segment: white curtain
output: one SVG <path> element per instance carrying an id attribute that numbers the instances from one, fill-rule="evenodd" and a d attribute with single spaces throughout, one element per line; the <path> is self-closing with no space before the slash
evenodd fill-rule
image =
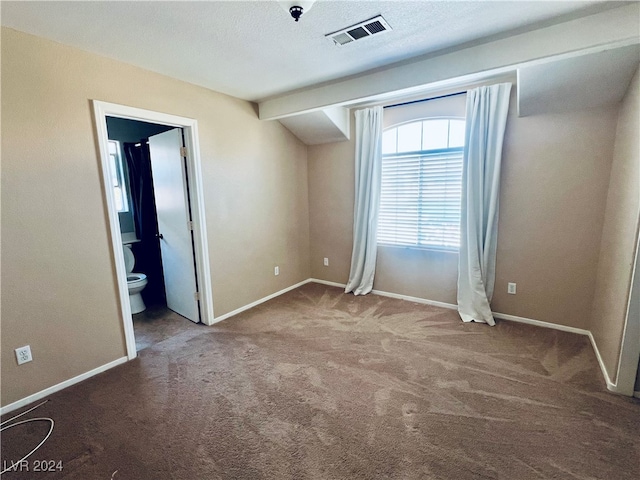
<path id="1" fill-rule="evenodd" d="M 377 229 L 381 183 L 382 137 L 382 125 L 383 107 L 376 107 L 355 111 L 356 140 L 355 153 L 355 188 L 353 244 L 351 266 L 348 283 L 345 289 L 346 293 L 352 292 L 356 295 L 363 295 L 369 293 L 373 287 L 377 249 Z"/>
<path id="2" fill-rule="evenodd" d="M 509 104 L 511 84 L 505 83 L 486 87 L 480 87 L 467 92 L 465 145 L 463 160 L 461 224 L 461 243 L 459 259 L 458 286 L 458 311 L 464 322 L 474 321 L 496 325 L 490 307 L 494 287 L 497 239 L 499 193 L 502 147 Z"/>

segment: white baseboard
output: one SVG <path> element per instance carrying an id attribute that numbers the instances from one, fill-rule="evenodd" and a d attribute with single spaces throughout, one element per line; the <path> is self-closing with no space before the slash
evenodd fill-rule
<path id="1" fill-rule="evenodd" d="M 307 280 L 310 282 L 332 286 L 342 288 L 344 289 L 346 286 L 346 284 L 329 281 L 317 279 L 315 278 L 311 278 Z"/>
<path id="2" fill-rule="evenodd" d="M 75 384 L 126 362 L 129 359 L 125 356 L 89 371 L 54 385 L 29 396 L 0 408 L 0 416 L 10 412 L 41 399 Z"/>
<path id="3" fill-rule="evenodd" d="M 608 372 L 598 348 L 597 344 L 591 332 L 588 333 L 591 344 L 593 348 L 601 370 L 605 379 L 606 385 L 608 390 L 614 393 L 619 393 L 616 384 L 612 382 Z"/>
<path id="4" fill-rule="evenodd" d="M 253 302 L 237 309 L 222 315 L 218 317 L 214 317 L 212 325 L 234 316 L 238 314 L 254 307 L 258 305 L 281 295 L 313 281 L 312 279 L 307 279 L 303 281 L 267 296 Z"/>
<path id="5" fill-rule="evenodd" d="M 431 300 L 418 297 L 414 297 L 395 293 L 378 290 L 372 290 L 371 293 L 382 296 L 392 298 L 404 300 L 416 303 L 424 304 L 428 305 L 435 306 L 447 309 L 452 309 L 457 310 L 457 305 L 436 301 Z"/>
<path id="6" fill-rule="evenodd" d="M 496 312 L 492 312 L 494 317 L 499 319 L 532 325 L 547 328 L 583 335 L 591 335 L 588 330 L 543 321 Z"/>
<path id="7" fill-rule="evenodd" d="M 430 300 L 418 297 L 414 297 L 395 293 L 378 290 L 372 290 L 372 294 L 393 298 L 409 301 L 416 303 L 425 304 L 450 309 L 457 309 L 457 306 L 452 304 Z M 335 287 L 345 288 L 346 284 L 311 278 L 308 281 Z"/>

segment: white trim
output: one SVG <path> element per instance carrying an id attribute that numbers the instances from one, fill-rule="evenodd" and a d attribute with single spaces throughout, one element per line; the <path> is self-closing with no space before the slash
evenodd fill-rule
<path id="1" fill-rule="evenodd" d="M 457 305 L 416 297 L 409 296 L 388 292 L 373 289 L 371 293 L 382 296 L 387 297 L 404 300 L 416 303 L 425 304 L 429 305 L 443 308 L 448 309 L 457 309 Z"/>
<path id="2" fill-rule="evenodd" d="M 591 332 L 589 332 L 588 335 L 589 338 L 599 364 L 601 370 L 604 377 L 607 389 L 615 393 L 617 393 L 616 385 L 612 382 L 605 365 L 595 340 Z"/>
<path id="3" fill-rule="evenodd" d="M 314 278 L 309 278 L 308 281 L 311 282 L 325 285 L 330 286 L 332 286 L 340 288 L 346 288 L 346 284 L 339 283 L 330 281 L 322 280 Z"/>
<path id="4" fill-rule="evenodd" d="M 425 304 L 448 309 L 457 309 L 457 305 L 416 297 L 373 289 L 371 294 L 408 301 L 416 303 Z M 346 284 L 313 278 L 308 280 L 311 282 L 342 288 L 346 288 Z"/>
<path id="5" fill-rule="evenodd" d="M 632 265 L 633 267 L 631 274 L 629 292 L 625 314 L 625 320 L 618 362 L 615 389 L 609 389 L 618 393 L 631 396 L 634 395 L 634 389 L 640 362 L 640 213 L 639 211 L 636 233 L 636 248 Z"/>
<path id="6" fill-rule="evenodd" d="M 189 190 L 192 210 L 196 269 L 199 283 L 200 299 L 201 321 L 207 325 L 213 324 L 213 302 L 204 210 L 204 197 L 202 183 L 197 121 L 189 118 L 100 101 L 92 100 L 103 178 L 103 194 L 107 205 L 111 242 L 113 250 L 120 303 L 123 321 L 128 359 L 134 359 L 137 355 L 127 284 L 122 280 L 126 278 L 126 270 L 122 250 L 122 242 L 113 192 L 110 186 L 110 179 L 106 117 L 108 116 L 161 124 L 183 128 L 188 151 L 187 166 L 191 181 Z"/>
<path id="7" fill-rule="evenodd" d="M 245 311 L 265 302 L 281 295 L 313 281 L 312 279 L 307 279 L 303 281 L 291 286 L 269 295 L 244 306 L 223 315 L 214 318 L 213 323 L 217 323 L 234 316 Z"/>
<path id="8" fill-rule="evenodd" d="M 517 316 L 495 312 L 492 312 L 494 317 L 499 319 L 532 325 L 547 328 L 583 335 L 590 335 L 590 332 L 587 330 L 569 326 L 548 322 Z"/>
<path id="9" fill-rule="evenodd" d="M 189 190 L 192 196 L 196 196 L 196 201 L 191 200 L 191 210 L 193 223 L 194 252 L 195 256 L 201 315 L 201 321 L 206 325 L 212 325 L 214 321 L 213 299 L 206 222 L 203 184 L 197 123 L 194 119 L 194 127 L 185 130 L 185 142 L 187 149 L 187 167 L 190 184 Z"/>
<path id="10" fill-rule="evenodd" d="M 116 270 L 117 284 L 124 329 L 128 359 L 132 359 L 137 356 L 128 290 L 126 283 L 119 280 L 126 277 L 126 270 L 123 253 L 118 214 L 115 205 L 115 198 L 109 182 L 110 176 L 110 171 L 108 151 L 108 136 L 105 109 L 101 102 L 93 101 L 97 139 L 99 147 L 103 181 L 103 194 L 107 204 L 111 242 L 113 250 Z"/>
<path id="11" fill-rule="evenodd" d="M 457 306 L 452 304 L 416 297 L 373 289 L 371 294 L 387 297 L 423 304 L 435 306 L 448 309 L 457 309 Z M 346 288 L 346 284 L 318 279 L 314 278 L 310 278 L 309 281 L 330 286 L 342 288 Z"/>
<path id="12" fill-rule="evenodd" d="M 39 400 L 50 395 L 80 382 L 128 361 L 128 357 L 121 357 L 104 365 L 64 381 L 33 394 L 0 408 L 0 415 L 3 415 L 24 406 Z"/>

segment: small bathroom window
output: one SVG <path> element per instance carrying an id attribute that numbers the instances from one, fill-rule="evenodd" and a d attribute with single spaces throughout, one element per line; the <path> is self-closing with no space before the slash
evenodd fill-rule
<path id="1" fill-rule="evenodd" d="M 118 212 L 129 212 L 129 205 L 124 172 L 122 161 L 122 156 L 120 142 L 113 140 L 109 140 L 109 154 L 111 163 L 112 183 L 114 190 L 114 194 L 116 206 Z"/>

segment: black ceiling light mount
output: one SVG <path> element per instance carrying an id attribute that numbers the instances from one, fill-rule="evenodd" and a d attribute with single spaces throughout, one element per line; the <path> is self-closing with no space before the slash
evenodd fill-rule
<path id="1" fill-rule="evenodd" d="M 303 7 L 296 5 L 290 7 L 289 12 L 294 20 L 298 22 L 304 11 Z"/>
<path id="2" fill-rule="evenodd" d="M 299 22 L 299 21 L 303 14 L 308 12 L 314 4 L 316 0 L 278 0 L 278 2 L 284 10 L 288 12 L 295 22 Z"/>

